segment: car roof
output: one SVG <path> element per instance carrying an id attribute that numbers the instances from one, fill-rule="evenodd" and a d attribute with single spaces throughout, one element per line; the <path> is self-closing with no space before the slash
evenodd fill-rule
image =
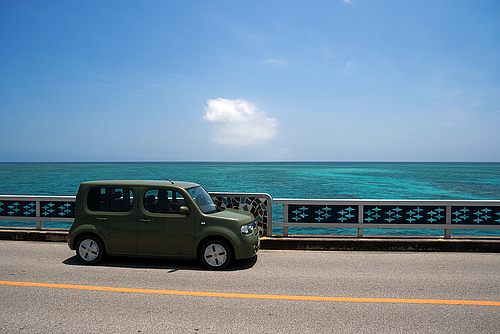
<path id="1" fill-rule="evenodd" d="M 152 180 L 103 180 L 99 181 L 91 181 L 83 182 L 82 185 L 91 186 L 106 186 L 125 187 L 130 186 L 128 187 L 140 186 L 151 187 L 166 186 L 183 188 L 185 189 L 199 186 L 199 184 L 194 183 L 190 182 L 180 181 L 153 180 Z"/>

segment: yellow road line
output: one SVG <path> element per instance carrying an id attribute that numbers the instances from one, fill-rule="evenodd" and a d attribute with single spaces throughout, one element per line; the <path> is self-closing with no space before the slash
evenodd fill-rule
<path id="1" fill-rule="evenodd" d="M 410 299 L 388 298 L 361 298 L 339 297 L 303 296 L 281 295 L 249 294 L 227 293 L 206 292 L 184 291 L 166 290 L 144 289 L 108 287 L 78 285 L 26 282 L 4 281 L 0 281 L 0 285 L 55 288 L 100 291 L 139 293 L 160 294 L 169 295 L 192 296 L 215 297 L 236 298 L 257 299 L 280 300 L 305 301 L 353 302 L 372 303 L 397 303 L 420 304 L 437 304 L 460 305 L 491 306 L 500 306 L 500 301 L 453 300 L 427 299 Z"/>

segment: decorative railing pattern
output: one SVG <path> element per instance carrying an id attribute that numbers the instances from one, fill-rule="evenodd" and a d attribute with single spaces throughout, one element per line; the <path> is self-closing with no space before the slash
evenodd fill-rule
<path id="1" fill-rule="evenodd" d="M 15 216 L 28 217 L 32 217 L 36 215 L 36 202 L 16 201 L 6 201 L 4 202 L 0 201 L 0 216 Z"/>
<path id="2" fill-rule="evenodd" d="M 0 220 L 21 220 L 36 221 L 36 228 L 41 230 L 43 221 L 73 222 L 75 215 L 75 196 L 16 196 L 0 195 Z"/>
<path id="3" fill-rule="evenodd" d="M 75 204 L 74 197 L 66 196 L 47 198 L 42 197 L 24 201 L 22 196 L 16 196 L 20 199 L 14 200 L 0 200 L 0 219 L 3 218 L 18 220 L 19 217 L 28 218 L 68 218 L 73 219 L 75 216 Z M 41 219 L 45 221 L 50 219 Z"/>
<path id="4" fill-rule="evenodd" d="M 412 223 L 420 224 L 445 223 L 445 215 L 446 208 L 433 206 L 405 206 L 407 207 L 399 206 L 365 206 L 364 211 L 365 216 L 364 218 L 364 222 L 381 223 L 385 223 L 414 224 Z"/>
<path id="5" fill-rule="evenodd" d="M 261 235 L 267 235 L 268 226 L 272 219 L 272 199 L 270 195 L 263 193 L 259 194 L 253 193 L 215 193 L 211 192 L 210 194 L 214 202 L 218 208 L 231 208 L 251 212 L 256 218 Z"/>
<path id="6" fill-rule="evenodd" d="M 446 206 L 381 206 L 365 205 L 363 209 L 364 215 L 363 223 L 394 224 L 446 224 Z M 358 216 L 359 206 L 355 205 L 344 206 L 332 205 L 326 205 L 322 206 L 316 205 L 288 205 L 288 216 L 292 222 L 307 222 L 330 223 L 338 222 L 343 223 L 358 223 Z M 500 225 L 500 206 L 451 206 L 452 224 L 477 224 Z"/>
<path id="7" fill-rule="evenodd" d="M 358 208 L 355 206 L 322 205 L 321 205 L 288 205 L 288 216 L 292 222 L 316 222 L 320 223 L 343 222 L 357 222 L 358 220 L 357 216 Z"/>
<path id="8" fill-rule="evenodd" d="M 273 226 L 280 226 L 284 228 L 284 235 L 288 234 L 288 227 L 349 227 L 358 228 L 358 236 L 362 236 L 364 228 L 445 228 L 445 236 L 449 238 L 451 229 L 465 229 L 500 229 L 500 201 L 413 201 L 409 200 L 403 201 L 351 200 L 318 200 L 296 199 L 274 199 L 275 206 L 281 207 L 281 211 L 277 208 L 276 216 L 283 216 L 283 222 L 273 222 Z"/>
<path id="9" fill-rule="evenodd" d="M 41 215 L 47 217 L 62 217 L 75 218 L 75 202 L 52 202 L 42 201 L 40 205 L 42 210 Z"/>
<path id="10" fill-rule="evenodd" d="M 452 207 L 452 223 L 459 224 L 470 224 L 493 225 L 500 225 L 500 207 L 474 206 L 462 207 Z"/>

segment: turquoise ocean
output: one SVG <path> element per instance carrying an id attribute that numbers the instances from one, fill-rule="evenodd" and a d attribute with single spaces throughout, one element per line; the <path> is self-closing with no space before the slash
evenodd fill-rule
<path id="1" fill-rule="evenodd" d="M 274 198 L 333 199 L 400 199 L 423 200 L 500 200 L 500 163 L 395 163 L 343 162 L 276 162 L 254 163 L 194 162 L 133 162 L 129 163 L 0 163 L 0 195 L 76 195 L 80 183 L 86 181 L 112 179 L 166 179 L 199 183 L 211 192 L 234 192 L 267 193 Z M 443 235 L 442 230 L 426 230 L 364 229 L 364 235 Z M 289 234 L 307 234 L 354 235 L 358 232 L 354 229 L 326 228 L 290 228 Z M 465 235 L 500 236 L 500 230 L 453 230 L 452 236 Z M 11 221 L 0 221 L 0 226 L 35 226 L 35 222 Z M 69 228 L 69 223 L 44 223 L 43 226 Z M 280 233 L 280 228 L 273 228 L 274 233 Z"/>

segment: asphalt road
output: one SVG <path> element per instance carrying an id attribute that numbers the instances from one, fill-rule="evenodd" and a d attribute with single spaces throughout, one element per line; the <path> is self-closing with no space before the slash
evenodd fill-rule
<path id="1" fill-rule="evenodd" d="M 500 329 L 500 258 L 499 254 L 469 253 L 278 251 L 260 251 L 257 259 L 243 261 L 224 272 L 207 271 L 197 262 L 159 259 L 109 258 L 101 265 L 93 267 L 81 265 L 65 243 L 51 243 L 0 241 L 0 333 L 81 333 L 85 332 L 138 333 L 421 333 L 498 333 Z M 481 305 L 482 301 L 494 302 Z"/>

